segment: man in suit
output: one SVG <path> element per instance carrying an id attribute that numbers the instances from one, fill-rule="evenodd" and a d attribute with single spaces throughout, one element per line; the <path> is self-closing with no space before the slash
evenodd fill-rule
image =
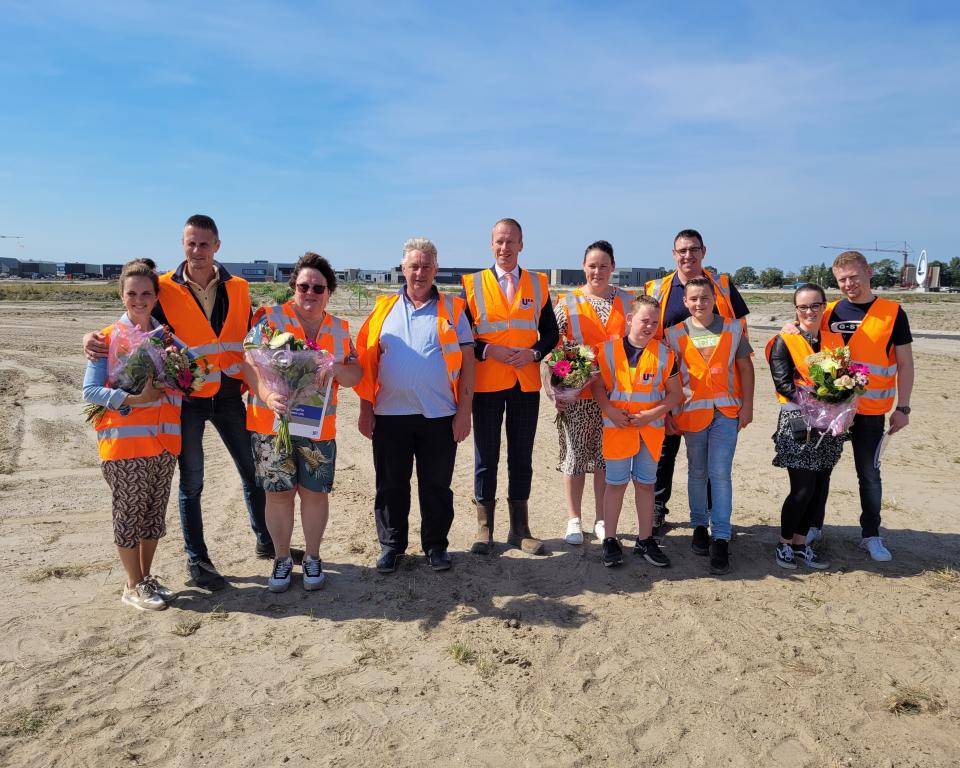
<path id="1" fill-rule="evenodd" d="M 528 505 L 532 475 L 532 456 L 539 412 L 540 360 L 557 345 L 559 334 L 545 274 L 521 270 L 517 259 L 523 248 L 522 228 L 516 220 L 505 217 L 494 224 L 490 240 L 495 264 L 487 270 L 463 276 L 463 296 L 475 337 L 476 379 L 473 406 L 475 457 L 475 499 L 478 521 L 478 531 L 471 552 L 488 555 L 492 549 L 502 422 L 506 413 L 508 504 L 510 520 L 508 543 L 529 554 L 544 554 L 543 544 L 529 532 Z"/>

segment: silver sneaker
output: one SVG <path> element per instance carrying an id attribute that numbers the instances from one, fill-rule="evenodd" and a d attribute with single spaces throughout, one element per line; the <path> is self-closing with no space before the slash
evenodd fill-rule
<path id="1" fill-rule="evenodd" d="M 169 603 L 176 599 L 176 593 L 161 583 L 157 577 L 152 575 L 148 575 L 144 579 L 145 582 L 149 583 L 153 590 L 154 594 L 158 595 L 164 602 Z"/>
<path id="2" fill-rule="evenodd" d="M 155 593 L 152 586 L 144 579 L 134 587 L 124 586 L 121 602 L 141 610 L 159 611 L 167 608 L 167 604 L 159 595 Z"/>

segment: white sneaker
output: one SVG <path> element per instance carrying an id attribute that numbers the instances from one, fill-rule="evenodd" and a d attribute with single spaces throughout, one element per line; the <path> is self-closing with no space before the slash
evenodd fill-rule
<path id="1" fill-rule="evenodd" d="M 271 575 L 268 580 L 268 587 L 270 591 L 278 593 L 286 591 L 289 587 L 291 582 L 291 575 L 293 568 L 293 562 L 291 557 L 281 560 L 277 558 L 274 562 L 274 566 Z"/>
<path id="2" fill-rule="evenodd" d="M 316 590 L 322 588 L 325 580 L 325 575 L 322 570 L 321 560 L 305 556 L 302 561 L 303 579 L 303 586 L 305 590 L 310 591 Z"/>
<path id="3" fill-rule="evenodd" d="M 566 543 L 574 545 L 579 545 L 583 543 L 584 539 L 582 529 L 581 518 L 569 518 L 564 539 Z"/>
<path id="4" fill-rule="evenodd" d="M 594 527 L 594 534 L 598 541 L 603 542 L 606 537 L 605 530 L 605 524 L 603 520 L 596 520 Z"/>
<path id="5" fill-rule="evenodd" d="M 868 537 L 861 540 L 860 547 L 868 551 L 872 560 L 880 562 L 892 561 L 892 554 L 884 545 L 881 537 L 877 536 L 875 537 Z"/>
<path id="6" fill-rule="evenodd" d="M 125 604 L 141 610 L 159 611 L 167 608 L 167 603 L 158 595 L 154 591 L 152 585 L 147 582 L 147 580 L 142 580 L 132 588 L 125 585 L 122 596 L 121 602 Z"/>
<path id="7" fill-rule="evenodd" d="M 823 538 L 822 530 L 820 528 L 810 527 L 806 535 L 806 545 L 810 546 L 816 541 Z"/>

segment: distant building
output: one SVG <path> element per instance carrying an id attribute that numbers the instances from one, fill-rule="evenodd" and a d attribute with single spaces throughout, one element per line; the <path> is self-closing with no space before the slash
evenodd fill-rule
<path id="1" fill-rule="evenodd" d="M 12 277 L 20 275 L 20 262 L 17 258 L 4 257 L 0 257 L 0 275 L 8 276 Z"/>
<path id="2" fill-rule="evenodd" d="M 236 263 L 226 262 L 220 262 L 231 274 L 242 278 L 250 282 L 258 283 L 269 282 L 276 282 L 276 269 L 277 265 L 264 260 L 256 260 L 252 262 L 240 262 Z"/>
<path id="3" fill-rule="evenodd" d="M 102 267 L 102 277 L 106 280 L 111 280 L 118 279 L 121 273 L 123 266 L 122 264 L 104 264 Z"/>
<path id="4" fill-rule="evenodd" d="M 63 275 L 68 279 L 100 279 L 103 277 L 102 266 L 98 264 L 74 263 L 64 263 Z"/>
<path id="5" fill-rule="evenodd" d="M 47 277 L 56 277 L 58 271 L 56 263 L 43 261 L 20 261 L 20 276 L 25 278 L 36 279 Z"/>

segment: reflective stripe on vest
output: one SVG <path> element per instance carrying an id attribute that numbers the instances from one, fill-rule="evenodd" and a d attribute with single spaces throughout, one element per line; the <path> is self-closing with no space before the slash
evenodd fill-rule
<path id="1" fill-rule="evenodd" d="M 201 388 L 193 393 L 192 397 L 212 397 L 219 389 L 222 378 L 221 373 L 242 380 L 242 341 L 248 330 L 251 305 L 247 281 L 232 276 L 223 283 L 227 293 L 228 312 L 219 336 L 216 335 L 189 287 L 173 280 L 173 271 L 160 276 L 159 301 L 167 321 L 179 341 L 195 356 L 202 356 L 209 369 Z"/>
<path id="2" fill-rule="evenodd" d="M 598 358 L 601 374 L 611 404 L 632 414 L 654 408 L 664 398 L 666 377 L 673 366 L 674 355 L 667 345 L 660 341 L 652 340 L 644 350 L 632 375 L 622 340 L 610 340 L 601 346 Z M 641 427 L 617 427 L 605 415 L 602 420 L 603 426 L 603 455 L 605 459 L 614 460 L 628 458 L 639 453 L 641 438 L 655 461 L 660 459 L 664 435 L 664 418 L 660 417 Z M 640 388 L 635 390 L 639 377 Z"/>
<path id="3" fill-rule="evenodd" d="M 742 320 L 724 319 L 719 345 L 712 352 L 709 360 L 705 360 L 690 338 L 683 322 L 676 325 L 667 330 L 667 339 L 677 358 L 685 399 L 677 412 L 676 421 L 680 431 L 697 432 L 708 427 L 713 418 L 714 407 L 727 416 L 735 419 L 742 404 L 739 376 L 736 366 L 736 354 L 745 326 Z M 723 390 L 718 390 L 711 364 L 716 368 L 721 364 L 726 372 Z M 726 345 L 725 358 L 718 358 L 718 352 Z"/>
<path id="4" fill-rule="evenodd" d="M 709 270 L 703 270 L 701 274 L 709 279 L 714 288 L 715 306 L 714 310 L 716 314 L 729 319 L 735 319 L 735 314 L 731 299 L 731 288 L 728 274 L 721 274 L 716 279 Z M 644 293 L 655 298 L 660 304 L 660 325 L 655 338 L 663 338 L 666 332 L 664 325 L 665 314 L 669 299 L 673 280 L 677 273 L 675 271 L 664 277 L 649 281 L 645 284 Z"/>
<path id="5" fill-rule="evenodd" d="M 348 322 L 326 312 L 317 334 L 316 341 L 323 350 L 333 354 L 336 362 L 342 362 L 350 354 L 351 348 Z M 264 318 L 279 330 L 290 333 L 302 340 L 306 339 L 304 330 L 296 315 L 292 300 L 282 305 L 277 305 L 258 308 L 251 324 L 256 325 Z M 274 425 L 276 414 L 252 391 L 248 396 L 246 425 L 248 430 L 264 434 L 275 434 Z M 331 387 L 331 394 L 326 409 L 318 440 L 330 440 L 336 438 L 336 420 L 339 386 L 334 378 Z"/>
<path id="6" fill-rule="evenodd" d="M 897 367 L 894 349 L 887 350 L 899 308 L 896 302 L 882 298 L 876 298 L 856 330 L 849 338 L 847 345 L 850 349 L 851 361 L 866 366 L 870 372 L 867 389 L 858 402 L 857 413 L 867 415 L 884 415 L 893 408 L 897 391 Z M 822 326 L 828 329 L 837 301 L 828 304 Z"/>
<path id="7" fill-rule="evenodd" d="M 518 288 L 513 303 L 509 307 L 493 269 L 487 269 L 480 272 L 464 275 L 462 279 L 466 300 L 472 316 L 475 337 L 483 342 L 516 348 L 533 348 L 539 337 L 538 326 L 543 303 L 548 300 L 547 277 L 541 273 L 525 270 L 521 272 Z M 517 369 L 490 358 L 476 362 L 476 392 L 501 391 L 512 388 L 518 381 L 522 390 L 527 392 L 538 391 L 541 386 L 539 367 L 534 361 Z"/>

